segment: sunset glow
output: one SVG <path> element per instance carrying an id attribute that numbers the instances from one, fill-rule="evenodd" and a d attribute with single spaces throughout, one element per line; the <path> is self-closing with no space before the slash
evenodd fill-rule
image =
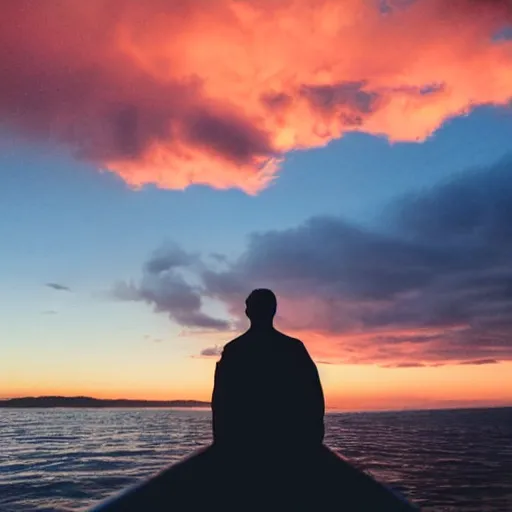
<path id="1" fill-rule="evenodd" d="M 458 407 L 482 407 L 511 405 L 512 383 L 510 377 L 512 362 L 493 365 L 469 366 L 464 365 L 417 369 L 413 368 L 388 369 L 370 365 L 332 365 L 320 364 L 319 369 L 326 396 L 326 402 L 329 409 L 350 411 L 453 408 Z M 103 368 L 99 368 L 100 376 L 92 379 L 90 370 L 74 375 L 64 372 L 58 374 L 39 371 L 29 377 L 2 375 L 0 380 L 1 398 L 53 395 L 68 396 L 92 396 L 98 398 L 122 398 L 164 400 L 178 400 L 183 398 L 210 401 L 214 367 L 213 361 L 195 361 L 191 363 L 168 364 L 170 375 L 166 375 L 154 360 L 146 366 L 124 364 L 118 371 L 108 372 Z M 178 371 L 185 366 L 186 371 Z"/>
<path id="2" fill-rule="evenodd" d="M 84 395 L 105 398 L 210 400 L 215 365 L 225 344 L 247 328 L 244 300 L 253 288 L 269 287 L 278 295 L 277 327 L 304 342 L 319 368 L 329 408 L 359 410 L 512 405 L 512 115 L 512 6 L 508 0 L 426 0 L 381 2 L 360 0 L 67 0 L 17 0 L 3 5 L 0 27 L 0 233 L 2 264 L 0 271 L 0 398 L 43 395 Z"/>

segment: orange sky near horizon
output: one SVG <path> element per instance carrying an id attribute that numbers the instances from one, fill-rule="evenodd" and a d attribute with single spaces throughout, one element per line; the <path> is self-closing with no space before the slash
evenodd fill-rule
<path id="1" fill-rule="evenodd" d="M 477 365 L 451 365 L 422 368 L 384 368 L 373 365 L 342 365 L 318 364 L 328 408 L 342 410 L 383 410 L 423 408 L 498 406 L 512 405 L 512 361 L 497 364 Z M 23 373 L 18 370 L 0 374 L 0 398 L 27 396 L 58 395 L 69 396 L 85 395 L 100 398 L 121 398 L 162 400 L 185 399 L 209 400 L 213 383 L 214 359 L 189 358 L 153 367 L 141 364 L 133 367 L 111 366 L 107 372 L 108 363 L 100 367 L 101 372 L 93 372 L 84 367 L 81 372 L 75 368 L 54 373 L 51 368 L 42 366 Z"/>

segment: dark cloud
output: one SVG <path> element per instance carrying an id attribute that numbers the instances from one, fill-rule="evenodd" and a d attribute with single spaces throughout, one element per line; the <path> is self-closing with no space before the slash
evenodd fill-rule
<path id="1" fill-rule="evenodd" d="M 257 285 L 271 286 L 286 300 L 299 303 L 298 315 L 286 312 L 281 320 L 288 329 L 299 327 L 338 335 L 354 333 L 357 328 L 373 334 L 374 341 L 385 346 L 406 343 L 452 347 L 451 357 L 472 357 L 463 350 L 482 352 L 493 359 L 512 356 L 511 326 L 512 298 L 512 160 L 508 159 L 489 169 L 464 173 L 450 181 L 414 197 L 406 197 L 395 209 L 394 223 L 387 234 L 362 229 L 336 217 L 315 218 L 294 229 L 253 235 L 246 252 L 228 272 L 205 275 L 209 291 L 215 296 L 229 301 L 245 288 Z M 305 324 L 296 316 L 304 316 L 299 302 L 309 302 L 317 313 Z M 402 329 L 428 330 L 403 336 Z"/>
<path id="2" fill-rule="evenodd" d="M 41 314 L 46 315 L 54 315 L 58 314 L 58 312 L 54 310 L 46 310 L 41 312 L 43 313 Z"/>
<path id="3" fill-rule="evenodd" d="M 361 82 L 344 82 L 339 84 L 327 85 L 306 85 L 302 87 L 300 93 L 311 105 L 315 109 L 328 112 L 338 111 L 340 117 L 345 125 L 360 125 L 364 122 L 362 115 L 371 113 L 374 109 L 378 101 L 378 94 L 373 92 L 368 92 L 364 90 L 365 83 Z"/>
<path id="4" fill-rule="evenodd" d="M 71 291 L 71 289 L 69 287 L 62 284 L 56 283 L 47 283 L 46 286 L 58 291 Z"/>
<path id="5" fill-rule="evenodd" d="M 196 255 L 187 253 L 178 247 L 171 245 L 156 251 L 145 265 L 142 279 L 137 284 L 122 282 L 117 284 L 114 290 L 114 294 L 119 300 L 134 301 L 142 301 L 151 305 L 156 312 L 168 314 L 170 318 L 179 324 L 186 327 L 206 329 L 225 330 L 229 328 L 229 322 L 212 317 L 202 311 L 203 302 L 202 297 L 203 291 L 201 287 L 189 283 L 184 275 L 184 271 L 194 271 L 198 259 Z"/>
<path id="6" fill-rule="evenodd" d="M 221 114 L 215 114 L 205 111 L 187 117 L 187 138 L 191 143 L 209 151 L 213 151 L 223 155 L 228 160 L 238 165 L 244 165 L 251 164 L 255 157 L 279 156 L 273 148 L 267 134 L 257 129 L 246 120 L 235 115 Z"/>
<path id="7" fill-rule="evenodd" d="M 153 275 L 157 275 L 176 269 L 190 267 L 198 261 L 198 256 L 186 252 L 174 244 L 155 252 L 152 256 L 145 264 L 146 273 Z"/>
<path id="8" fill-rule="evenodd" d="M 398 227 L 415 240 L 431 244 L 465 245 L 473 251 L 467 257 L 472 259 L 469 263 L 473 266 L 475 257 L 481 259 L 484 249 L 502 250 L 504 243 L 509 250 L 512 240 L 512 204 L 510 197 L 512 190 L 511 157 L 499 163 L 490 170 L 478 169 L 462 174 L 450 182 L 439 185 L 428 193 L 419 194 L 404 199 L 396 210 Z M 474 251 L 480 249 L 479 253 Z"/>
<path id="9" fill-rule="evenodd" d="M 408 362 L 410 363 L 400 363 L 385 365 L 382 366 L 385 368 L 419 368 L 424 367 L 427 365 L 420 363 Z"/>
<path id="10" fill-rule="evenodd" d="M 216 357 L 221 355 L 222 351 L 222 347 L 218 346 L 214 346 L 212 347 L 208 347 L 204 349 L 200 352 L 200 355 L 204 357 Z"/>
<path id="11" fill-rule="evenodd" d="M 311 338 L 312 348 L 319 360 L 360 363 L 374 363 L 395 367 L 428 366 L 449 363 L 484 364 L 512 358 L 512 159 L 507 159 L 491 168 L 468 171 L 430 190 L 398 200 L 390 210 L 386 232 L 361 228 L 336 217 L 316 217 L 295 228 L 251 235 L 247 248 L 239 258 L 216 271 L 203 264 L 191 268 L 199 285 L 192 287 L 174 273 L 167 274 L 157 287 L 145 284 L 138 292 L 158 310 L 172 311 L 173 319 L 184 325 L 204 323 L 215 329 L 217 320 L 190 321 L 189 314 L 198 315 L 202 296 L 222 302 L 233 316 L 237 329 L 244 326 L 244 300 L 252 288 L 270 287 L 278 294 L 280 301 L 278 322 L 281 327 Z M 174 251 L 162 258 L 167 262 L 174 257 L 184 264 Z M 219 328 L 227 328 L 226 322 L 220 322 Z"/>
<path id="12" fill-rule="evenodd" d="M 469 361 L 465 361 L 460 364 L 467 365 L 480 365 L 497 364 L 500 362 L 494 359 L 481 359 L 479 360 Z"/>

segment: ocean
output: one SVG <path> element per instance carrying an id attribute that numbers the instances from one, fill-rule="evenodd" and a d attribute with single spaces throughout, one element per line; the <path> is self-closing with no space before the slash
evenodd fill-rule
<path id="1" fill-rule="evenodd" d="M 152 474 L 210 442 L 210 414 L 205 410 L 141 409 L 0 409 L 0 512 L 37 511 L 68 511 L 82 509 Z M 396 488 L 425 511 L 498 512 L 512 511 L 512 408 L 495 409 L 361 413 L 329 413 L 326 418 L 326 444 L 378 479 Z"/>

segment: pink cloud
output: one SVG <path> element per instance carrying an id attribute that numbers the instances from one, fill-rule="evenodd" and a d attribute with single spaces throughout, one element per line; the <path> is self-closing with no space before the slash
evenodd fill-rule
<path id="1" fill-rule="evenodd" d="M 166 188 L 182 189 L 192 184 L 205 184 L 218 188 L 238 187 L 252 194 L 268 185 L 278 170 L 281 159 L 292 149 L 318 147 L 353 130 L 385 135 L 393 141 L 424 140 L 446 120 L 481 104 L 506 104 L 512 96 L 512 42 L 504 38 L 494 43 L 491 37 L 512 20 L 511 6 L 507 0 L 420 0 L 400 6 L 398 1 L 385 13 L 378 9 L 378 4 L 361 0 L 262 0 L 258 2 L 189 0 L 97 0 L 60 2 L 19 0 L 3 7 L 0 23 L 0 115 L 6 126 L 28 137 L 69 146 L 77 155 L 119 175 L 134 187 L 150 183 Z"/>

